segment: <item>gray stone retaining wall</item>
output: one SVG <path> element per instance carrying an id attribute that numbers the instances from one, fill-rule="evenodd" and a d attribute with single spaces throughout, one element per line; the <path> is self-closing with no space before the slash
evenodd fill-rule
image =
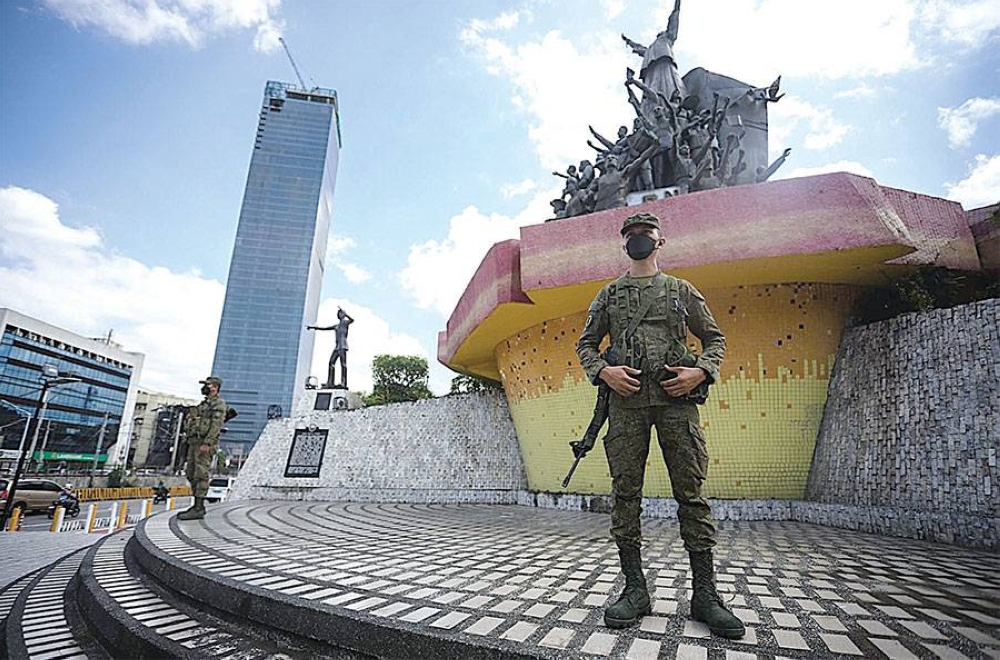
<path id="1" fill-rule="evenodd" d="M 991 300 L 956 308 L 910 315 L 846 332 L 834 370 L 805 500 L 712 500 L 713 514 L 718 520 L 790 520 L 988 549 L 1000 548 L 1000 493 L 997 463 L 1000 433 L 1000 301 Z M 382 502 L 514 504 L 579 511 L 610 512 L 609 496 L 528 491 L 515 431 L 502 393 L 455 396 L 341 412 L 299 410 L 295 418 L 270 421 L 235 483 L 233 498 Z M 311 425 L 330 430 L 320 479 L 283 477 L 294 429 Z M 644 516 L 670 518 L 676 516 L 676 504 L 671 499 L 645 498 Z"/>
<path id="2" fill-rule="evenodd" d="M 234 485 L 233 498 L 320 500 L 512 503 L 516 491 L 526 488 L 523 464 L 506 403 L 501 392 L 478 395 L 460 395 L 346 411 L 308 411 L 295 417 L 269 421 Z M 294 430 L 311 426 L 329 430 L 319 478 L 284 477 Z"/>
<path id="3" fill-rule="evenodd" d="M 1000 486 L 997 459 L 1000 448 L 1000 300 L 994 299 L 948 309 L 911 314 L 845 332 L 832 376 L 805 499 L 827 505 L 811 514 L 809 518 L 913 537 L 984 547 L 1000 547 Z"/>

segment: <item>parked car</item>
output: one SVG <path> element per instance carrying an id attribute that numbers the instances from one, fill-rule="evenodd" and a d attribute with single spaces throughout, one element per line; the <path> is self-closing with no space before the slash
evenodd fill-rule
<path id="1" fill-rule="evenodd" d="M 231 482 L 229 477 L 216 477 L 209 480 L 209 487 L 205 499 L 209 502 L 217 502 L 224 501 L 228 498 L 231 488 Z"/>
<path id="2" fill-rule="evenodd" d="M 14 508 L 20 508 L 22 513 L 34 511 L 47 511 L 50 505 L 64 492 L 71 492 L 63 486 L 51 480 L 39 479 L 24 479 L 19 482 L 16 490 Z M 0 508 L 6 507 L 9 483 L 4 479 L 0 496 Z"/>

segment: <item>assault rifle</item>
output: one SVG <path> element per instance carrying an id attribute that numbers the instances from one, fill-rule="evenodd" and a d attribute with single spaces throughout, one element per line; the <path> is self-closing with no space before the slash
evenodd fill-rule
<path id="1" fill-rule="evenodd" d="M 595 445 L 598 433 L 609 417 L 609 406 L 611 389 L 608 384 L 602 382 L 598 387 L 597 399 L 591 421 L 582 439 L 571 441 L 569 444 L 572 449 L 575 459 L 568 473 L 562 482 L 562 487 L 567 488 L 574 473 L 580 462 Z M 617 353 L 610 348 L 605 352 L 604 357 L 610 367 L 618 364 Z"/>

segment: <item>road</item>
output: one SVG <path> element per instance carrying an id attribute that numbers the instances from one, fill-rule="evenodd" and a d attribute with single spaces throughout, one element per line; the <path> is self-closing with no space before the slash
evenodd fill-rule
<path id="1" fill-rule="evenodd" d="M 44 512 L 28 513 L 22 520 L 21 531 L 47 531 L 51 525 L 51 521 Z M 97 504 L 97 517 L 106 517 L 110 515 L 114 501 L 100 501 L 93 504 Z M 140 511 L 143 499 L 123 500 L 128 503 L 128 510 L 130 514 Z M 191 502 L 191 498 L 186 496 L 175 499 L 175 508 L 187 508 Z M 90 502 L 81 502 L 79 519 L 85 519 L 89 512 Z M 161 503 L 153 506 L 153 513 L 165 510 L 166 505 Z"/>

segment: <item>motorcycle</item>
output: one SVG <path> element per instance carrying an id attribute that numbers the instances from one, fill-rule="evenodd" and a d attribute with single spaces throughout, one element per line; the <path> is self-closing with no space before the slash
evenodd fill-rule
<path id="1" fill-rule="evenodd" d="M 165 487 L 158 486 L 153 488 L 154 495 L 153 500 L 153 504 L 165 503 L 169 496 L 169 489 Z"/>
<path id="2" fill-rule="evenodd" d="M 63 491 L 53 503 L 48 507 L 47 514 L 50 519 L 54 517 L 56 508 L 62 506 L 65 510 L 65 515 L 72 517 L 77 517 L 80 512 L 79 499 L 72 493 L 68 491 Z"/>

